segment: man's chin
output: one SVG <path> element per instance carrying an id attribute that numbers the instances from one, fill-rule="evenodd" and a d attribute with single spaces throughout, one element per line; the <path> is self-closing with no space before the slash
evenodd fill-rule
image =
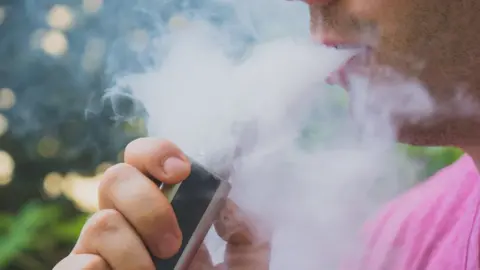
<path id="1" fill-rule="evenodd" d="M 368 108 L 356 109 L 351 105 L 350 110 L 351 116 L 356 124 L 360 131 L 366 130 L 369 134 L 360 134 L 360 136 L 374 136 L 380 140 L 385 139 L 392 142 L 396 142 L 418 146 L 458 146 L 468 144 L 473 144 L 480 145 L 480 122 L 474 119 L 458 118 L 454 118 L 450 116 L 441 116 L 437 115 L 432 112 L 428 113 L 425 112 L 421 113 L 413 111 L 387 111 L 379 104 L 376 106 L 368 106 Z"/>
<path id="2" fill-rule="evenodd" d="M 397 138 L 398 142 L 417 146 L 433 146 L 460 147 L 480 145 L 480 121 L 468 119 L 440 118 L 435 120 L 428 119 L 415 121 L 415 122 L 404 121 L 401 123 L 397 123 Z"/>

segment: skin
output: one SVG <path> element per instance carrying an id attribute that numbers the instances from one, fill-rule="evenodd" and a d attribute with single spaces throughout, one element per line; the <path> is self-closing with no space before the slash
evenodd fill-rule
<path id="1" fill-rule="evenodd" d="M 67 270 L 83 269 L 96 270 L 113 269 L 118 270 L 155 269 L 147 250 L 151 250 L 153 254 L 160 258 L 168 258 L 174 255 L 179 249 L 182 237 L 173 211 L 167 199 L 154 183 L 145 176 L 149 174 L 168 184 L 180 183 L 190 174 L 190 164 L 179 148 L 170 142 L 153 138 L 141 138 L 130 143 L 125 150 L 125 163 L 117 164 L 107 170 L 99 188 L 99 211 L 93 215 L 85 225 L 71 254 L 56 265 L 54 270 Z M 233 269 L 268 269 L 269 241 L 260 241 L 261 237 L 256 237 L 255 230 L 251 224 L 251 218 L 240 210 L 233 202 L 228 201 L 215 225 L 218 233 L 228 243 L 224 263 L 214 266 L 204 245 L 197 254 L 189 270 Z"/>
<path id="2" fill-rule="evenodd" d="M 402 115 L 395 115 L 399 138 L 402 142 L 419 145 L 455 146 L 463 148 L 480 165 L 480 126 L 477 107 L 473 105 L 467 114 L 454 113 L 464 109 L 466 103 L 452 104 L 460 86 L 472 104 L 480 102 L 480 77 L 477 73 L 480 69 L 480 15 L 480 0 L 313 0 L 309 3 L 311 14 L 311 27 L 312 37 L 321 43 L 332 44 L 344 43 L 370 45 L 374 53 L 358 68 L 366 70 L 372 81 L 390 79 L 382 72 L 382 68 L 387 67 L 406 77 L 415 79 L 422 83 L 437 105 L 436 110 L 430 115 L 423 117 L 412 123 Z M 154 184 L 144 176 L 148 173 L 167 183 L 177 183 L 185 179 L 190 169 L 184 154 L 172 143 L 151 138 L 144 138 L 132 142 L 125 150 L 125 163 L 117 165 L 107 171 L 99 192 L 100 210 L 86 224 L 71 254 L 59 263 L 54 270 L 90 269 L 94 270 L 107 269 L 125 270 L 136 269 L 154 269 L 147 252 L 147 247 L 156 255 L 163 258 L 173 256 L 179 247 L 181 236 L 174 214 L 166 199 Z M 222 215 L 228 219 L 220 219 L 216 226 L 221 236 L 228 242 L 227 252 L 224 264 L 213 266 L 204 248 L 200 250 L 191 269 L 243 269 L 268 269 L 269 243 L 256 240 L 254 227 L 249 219 L 235 220 L 241 210 L 230 201 Z M 365 41 L 365 29 L 372 30 Z M 177 157 L 176 161 L 168 159 L 170 157 Z"/>
<path id="3" fill-rule="evenodd" d="M 477 89 L 480 84 L 480 76 L 477 76 L 480 69 L 480 37 L 477 33 L 480 28 L 480 18 L 477 13 L 480 9 L 480 2 L 473 0 L 462 0 L 456 1 L 438 0 L 311 0 L 315 2 L 310 6 L 312 35 L 321 43 L 335 43 L 366 44 L 373 47 L 373 55 L 362 65 L 369 70 L 370 80 L 388 80 L 381 71 L 387 67 L 408 78 L 418 80 L 426 89 L 436 104 L 435 112 L 413 124 L 403 120 L 401 115 L 395 115 L 399 129 L 399 141 L 417 145 L 438 145 L 463 147 L 468 151 L 479 143 L 480 127 L 478 106 L 471 106 L 468 111 L 470 115 L 459 115 L 457 112 L 464 108 L 467 102 L 460 104 L 451 104 L 462 88 L 469 103 L 480 103 L 480 93 Z M 365 31 L 358 26 L 370 26 L 376 30 L 364 41 L 361 34 Z"/>

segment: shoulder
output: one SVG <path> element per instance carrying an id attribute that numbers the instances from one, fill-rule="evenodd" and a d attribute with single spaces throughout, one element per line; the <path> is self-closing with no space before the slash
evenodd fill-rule
<path id="1" fill-rule="evenodd" d="M 475 220 L 464 214 L 470 211 L 476 211 L 479 197 L 478 188 L 478 172 L 472 159 L 468 156 L 463 156 L 453 164 L 441 170 L 426 181 L 418 185 L 389 203 L 371 220 L 365 225 L 364 232 L 368 252 L 374 252 L 376 256 L 383 254 L 383 258 L 390 258 L 395 255 L 396 259 L 406 261 L 411 260 L 416 256 L 421 256 L 424 247 L 429 247 L 429 242 L 433 241 L 437 243 L 448 242 L 449 232 L 462 226 L 471 226 Z M 468 234 L 464 240 L 468 242 Z M 462 234 L 456 238 L 463 238 Z M 459 225 L 462 221 L 466 224 Z"/>
<path id="2" fill-rule="evenodd" d="M 444 203 L 448 204 L 458 199 L 464 199 L 467 194 L 471 193 L 473 187 L 478 185 L 477 176 L 479 175 L 473 161 L 468 155 L 464 155 L 454 163 L 444 168 L 428 179 L 414 187 L 390 202 L 377 213 L 376 217 L 366 224 L 371 226 L 380 225 L 394 216 L 398 216 L 404 218 L 411 218 L 423 216 L 433 208 L 439 210 L 445 210 L 440 207 Z"/>

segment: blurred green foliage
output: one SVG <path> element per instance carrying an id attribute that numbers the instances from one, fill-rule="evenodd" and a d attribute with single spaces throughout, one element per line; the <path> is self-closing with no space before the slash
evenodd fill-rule
<path id="1" fill-rule="evenodd" d="M 8 214 L 1 214 L 0 219 L 0 269 L 6 269 L 7 267 L 13 269 L 51 269 L 55 261 L 58 261 L 64 253 L 58 254 L 55 251 L 62 247 L 72 247 L 74 242 L 87 218 L 87 214 L 79 214 L 68 219 L 62 218 L 65 216 L 61 205 L 36 201 L 33 201 L 26 204 L 18 215 Z"/>
<path id="2" fill-rule="evenodd" d="M 430 147 L 408 146 L 404 145 L 403 148 L 405 148 L 409 157 L 413 159 L 423 163 L 423 171 L 422 178 L 426 178 L 431 176 L 437 172 L 441 169 L 451 164 L 458 159 L 464 154 L 460 149 L 451 147 Z"/>

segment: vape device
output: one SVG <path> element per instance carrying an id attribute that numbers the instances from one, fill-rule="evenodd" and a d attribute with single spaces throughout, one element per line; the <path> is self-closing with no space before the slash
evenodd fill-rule
<path id="1" fill-rule="evenodd" d="M 170 259 L 162 259 L 152 256 L 152 258 L 157 270 L 187 270 L 212 225 L 218 217 L 219 213 L 224 206 L 226 200 L 231 188 L 229 181 L 235 165 L 240 158 L 252 150 L 257 141 L 258 135 L 257 122 L 242 122 L 234 127 L 233 135 L 236 140 L 236 147 L 230 156 L 223 156 L 216 157 L 220 160 L 214 160 L 213 164 L 221 164 L 218 172 L 214 173 L 206 169 L 194 161 L 191 161 L 191 172 L 187 179 L 180 183 L 175 185 L 160 185 L 160 188 L 171 204 L 177 218 L 178 223 L 183 235 L 182 245 L 178 253 Z"/>
<path id="2" fill-rule="evenodd" d="M 227 179 L 222 179 L 210 172 L 195 162 L 191 162 L 191 172 L 188 178 L 179 184 L 173 185 L 169 185 L 161 184 L 160 188 L 171 204 L 176 216 L 183 238 L 180 250 L 176 255 L 168 259 L 162 259 L 152 256 L 153 261 L 157 270 L 187 270 L 212 225 L 217 218 L 220 211 L 223 207 L 231 187 Z"/>

